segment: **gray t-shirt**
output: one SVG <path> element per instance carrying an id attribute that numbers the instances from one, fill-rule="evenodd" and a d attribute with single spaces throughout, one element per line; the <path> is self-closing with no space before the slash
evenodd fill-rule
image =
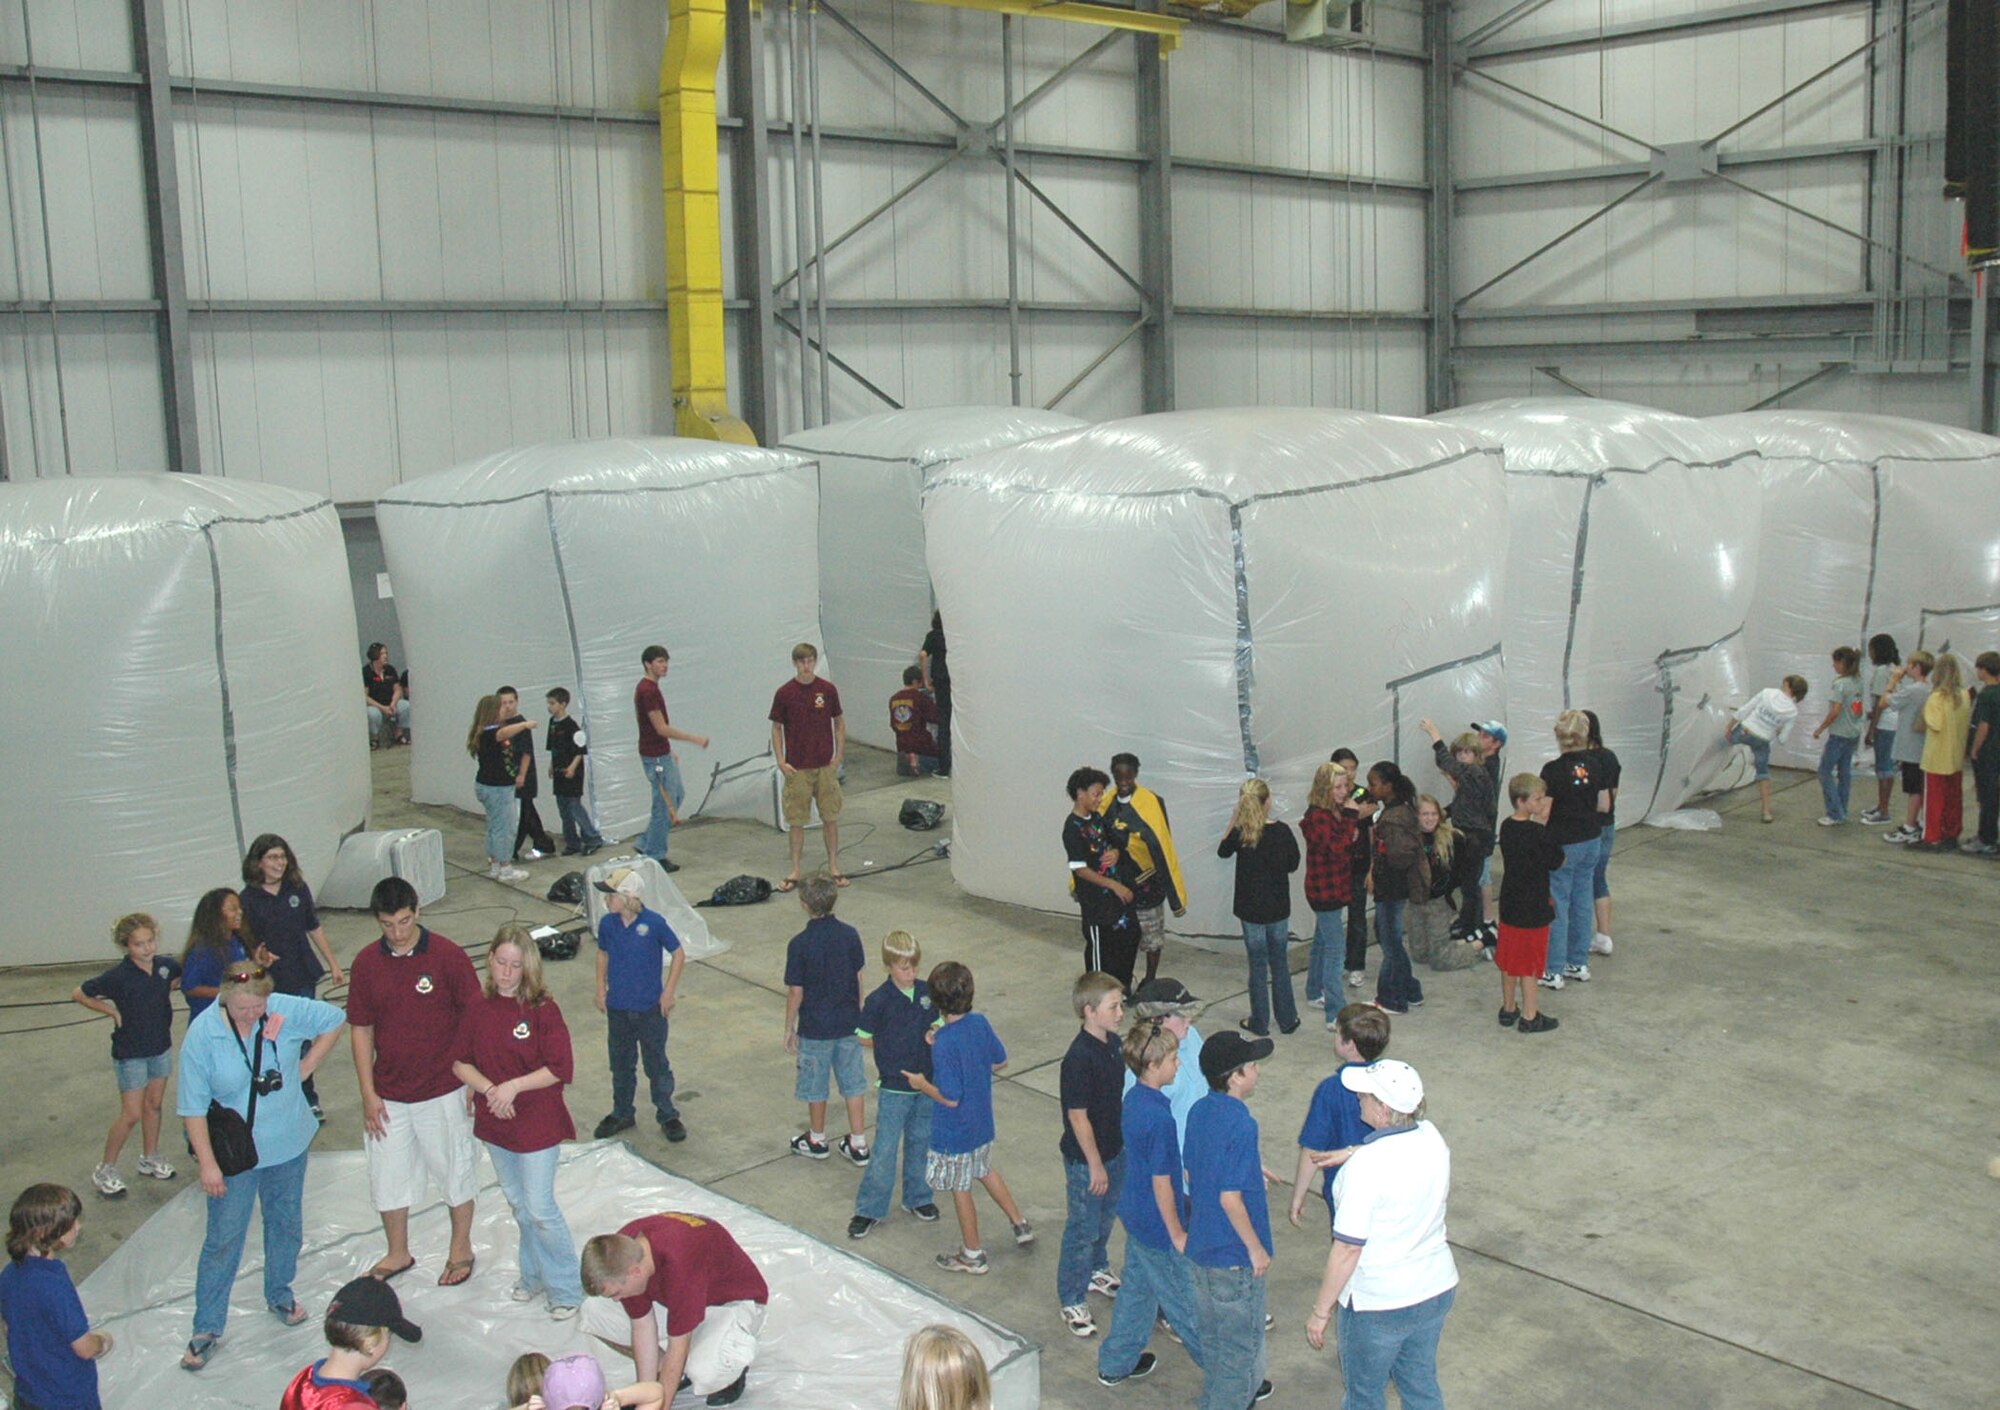
<path id="1" fill-rule="evenodd" d="M 1914 721 L 1919 717 L 1930 695 L 1931 687 L 1927 682 L 1906 678 L 1890 696 L 1890 706 L 1901 720 Z M 1891 759 L 1897 763 L 1921 764 L 1925 735 L 1914 729 L 1899 726 L 1896 731 Z"/>
<path id="2" fill-rule="evenodd" d="M 1836 712 L 1827 732 L 1832 737 L 1854 739 L 1860 736 L 1865 720 L 1862 704 L 1862 685 L 1858 675 L 1835 676 L 1831 684 L 1829 698 Z"/>
<path id="3" fill-rule="evenodd" d="M 1870 664 L 1866 680 L 1865 705 L 1868 711 L 1873 712 L 1877 701 L 1883 694 L 1894 667 L 1883 664 Z M 1896 730 L 1898 718 L 1894 710 L 1885 706 L 1876 724 L 1878 730 Z"/>

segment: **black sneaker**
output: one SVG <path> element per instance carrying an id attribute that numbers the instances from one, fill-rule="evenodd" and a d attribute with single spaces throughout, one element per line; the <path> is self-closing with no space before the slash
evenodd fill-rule
<path id="1" fill-rule="evenodd" d="M 856 1166 L 865 1168 L 869 1164 L 870 1156 L 868 1148 L 855 1142 L 851 1135 L 842 1137 L 835 1147 L 840 1154 Z"/>
<path id="2" fill-rule="evenodd" d="M 1252 1406 L 1270 1397 L 1273 1392 L 1272 1383 L 1267 1379 L 1262 1381 L 1259 1387 L 1253 1396 L 1251 1403 Z"/>
<path id="3" fill-rule="evenodd" d="M 576 856 L 581 854 L 582 850 L 581 845 L 567 845 L 561 849 L 560 855 L 565 856 Z"/>
<path id="4" fill-rule="evenodd" d="M 1255 1027 L 1247 1017 L 1238 1021 L 1237 1027 L 1242 1031 L 1250 1034 L 1254 1037 L 1263 1038 L 1269 1036 L 1269 1030 Z"/>
<path id="5" fill-rule="evenodd" d="M 586 843 L 579 849 L 580 855 L 590 856 L 603 849 L 606 844 L 602 838 Z"/>
<path id="6" fill-rule="evenodd" d="M 671 1143 L 680 1143 L 686 1140 L 687 1134 L 684 1123 L 677 1117 L 672 1119 L 660 1122 L 661 1132 L 665 1139 Z"/>
<path id="7" fill-rule="evenodd" d="M 636 1124 L 635 1119 L 611 1114 L 603 1118 L 596 1126 L 593 1134 L 596 1139 L 605 1139 L 634 1128 Z"/>
<path id="8" fill-rule="evenodd" d="M 711 1407 L 721 1407 L 731 1405 L 741 1398 L 747 1384 L 747 1366 L 728 1387 L 707 1396 L 705 1403 Z"/>
<path id="9" fill-rule="evenodd" d="M 940 1213 L 935 1203 L 927 1203 L 922 1205 L 909 1208 L 908 1212 L 921 1222 L 930 1223 L 938 1222 L 940 1218 Z"/>
<path id="10" fill-rule="evenodd" d="M 1523 1033 L 1539 1033 L 1553 1030 L 1559 1026 L 1559 1021 L 1554 1017 L 1546 1013 L 1539 1013 L 1535 1018 L 1520 1020 L 1516 1031 Z"/>
<path id="11" fill-rule="evenodd" d="M 1142 1379 L 1151 1373 L 1157 1365 L 1157 1356 L 1149 1350 L 1141 1354 L 1131 1371 L 1123 1376 L 1106 1376 L 1101 1370 L 1098 1375 L 1099 1384 L 1106 1386 L 1115 1386 L 1131 1380 Z"/>
<path id="12" fill-rule="evenodd" d="M 869 1234 L 879 1221 L 864 1215 L 858 1214 L 852 1217 L 847 1228 L 847 1234 L 850 1239 L 858 1240 L 864 1238 Z"/>
<path id="13" fill-rule="evenodd" d="M 681 868 L 678 864 L 668 859 L 661 859 L 659 863 L 663 870 L 669 873 L 678 872 Z M 735 1392 L 728 1401 L 719 1401 L 710 1396 L 711 1403 L 720 1404 L 732 1403 L 734 1399 L 741 1394 L 741 1377 L 734 1390 Z M 726 1391 L 716 1393 L 722 1395 L 730 1393 Z"/>
<path id="14" fill-rule="evenodd" d="M 1301 1025 L 1301 1021 L 1296 1019 L 1288 1025 L 1280 1024 L 1280 1032 L 1284 1035 L 1289 1035 L 1297 1031 Z"/>
<path id="15" fill-rule="evenodd" d="M 802 1132 L 788 1144 L 792 1153 L 816 1160 L 827 1160 L 832 1152 L 827 1144 L 814 1141 L 809 1132 Z"/>
<path id="16" fill-rule="evenodd" d="M 1503 1009 L 1498 1011 L 1497 1020 L 1501 1027 L 1514 1027 L 1520 1019 L 1519 1009 Z"/>

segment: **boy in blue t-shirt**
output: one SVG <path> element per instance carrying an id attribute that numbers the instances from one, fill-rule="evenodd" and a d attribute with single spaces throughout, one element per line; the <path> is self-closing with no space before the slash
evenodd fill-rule
<path id="1" fill-rule="evenodd" d="M 855 1036 L 860 1044 L 873 1050 L 879 1076 L 877 1103 L 877 1144 L 883 1154 L 867 1164 L 848 1229 L 849 1238 L 861 1239 L 886 1218 L 901 1145 L 902 1203 L 920 1222 L 936 1222 L 940 1216 L 925 1176 L 934 1103 L 913 1088 L 904 1070 L 928 1076 L 933 1068 L 928 1036 L 937 1017 L 926 983 L 915 974 L 922 955 L 918 942 L 906 931 L 894 930 L 885 937 L 880 952 L 888 977 L 864 1002 Z"/>
<path id="2" fill-rule="evenodd" d="M 11 1207 L 7 1243 L 9 1262 L 0 1269 L 0 1320 L 4 1320 L 16 1399 L 21 1406 L 43 1406 L 63 1410 L 102 1410 L 95 1361 L 113 1349 L 110 1333 L 92 1331 L 70 1274 L 60 1255 L 75 1244 L 82 1228 L 82 1204 L 74 1191 L 57 1184 L 38 1184 L 25 1189 Z"/>
<path id="3" fill-rule="evenodd" d="M 784 979 L 788 991 L 784 1033 L 785 1049 L 797 1058 L 796 1098 L 808 1104 L 809 1127 L 789 1143 L 794 1154 L 825 1161 L 830 1153 L 825 1134 L 830 1078 L 838 1081 L 850 1129 L 837 1148 L 854 1165 L 866 1167 L 870 1159 L 865 1134 L 867 1081 L 858 1037 L 865 959 L 858 931 L 831 916 L 837 895 L 836 881 L 821 872 L 804 879 L 799 888 L 800 902 L 808 917 L 807 926 L 788 943 Z"/>
<path id="4" fill-rule="evenodd" d="M 1274 1042 L 1225 1031 L 1206 1039 L 1200 1064 L 1211 1091 L 1190 1112 L 1183 1154 L 1189 1179 L 1190 1211 L 1186 1252 L 1191 1264 L 1204 1374 L 1199 1410 L 1244 1410 L 1270 1393 L 1264 1377 L 1266 1278 L 1273 1248 L 1265 1184 L 1282 1180 L 1261 1164 L 1257 1126 L 1245 1103 L 1258 1082 L 1259 1062 L 1273 1053 Z"/>
<path id="5" fill-rule="evenodd" d="M 1157 1318 L 1163 1316 L 1198 1368 L 1203 1359 L 1186 1248 L 1182 1159 L 1171 1102 L 1166 1093 L 1180 1067 L 1180 1040 L 1162 1018 L 1137 1021 L 1122 1045 L 1122 1059 L 1136 1080 L 1124 1097 L 1121 1123 L 1126 1163 L 1125 1181 L 1118 1202 L 1118 1216 L 1126 1226 L 1126 1261 L 1110 1327 L 1098 1356 L 1099 1383 L 1112 1386 L 1150 1374 L 1158 1360 L 1146 1347 Z"/>
<path id="6" fill-rule="evenodd" d="M 684 1142 L 687 1133 L 672 1099 L 675 1081 L 666 1053 L 670 1015 L 686 958 L 678 938 L 661 915 L 645 907 L 642 878 L 635 868 L 620 868 L 594 885 L 608 896 L 608 910 L 597 927 L 596 1005 L 607 1017 L 608 1056 L 612 1079 L 613 1110 L 596 1125 L 594 1136 L 603 1140 L 635 1126 L 636 1066 L 643 1063 L 661 1132 L 669 1142 Z M 671 963 L 663 980 L 662 965 Z"/>
<path id="7" fill-rule="evenodd" d="M 1343 1065 L 1317 1085 L 1299 1135 L 1300 1152 L 1289 1212 L 1291 1225 L 1302 1228 L 1302 1212 L 1315 1169 L 1323 1172 L 1323 1195 L 1331 1222 L 1333 1212 L 1333 1190 L 1338 1168 L 1371 1132 L 1361 1117 L 1359 1096 L 1342 1085 L 1341 1074 L 1347 1067 L 1371 1064 L 1387 1050 L 1390 1034 L 1389 1015 L 1371 1004 L 1347 1004 L 1335 1017 L 1335 1050 Z"/>
<path id="8" fill-rule="evenodd" d="M 1007 1063 L 1007 1053 L 985 1016 L 973 1013 L 974 977 L 967 966 L 946 961 L 933 969 L 928 982 L 931 999 L 942 1020 L 932 1043 L 932 1078 L 908 1068 L 902 1074 L 914 1090 L 936 1102 L 939 1109 L 933 1112 L 925 1179 L 932 1189 L 951 1192 L 961 1232 L 961 1250 L 935 1257 L 939 1268 L 975 1275 L 986 1275 L 989 1263 L 980 1243 L 978 1220 L 970 1189 L 975 1181 L 984 1186 L 1009 1220 L 1017 1247 L 1032 1244 L 1035 1235 L 990 1159 L 995 1130 L 992 1097 L 992 1074 Z"/>

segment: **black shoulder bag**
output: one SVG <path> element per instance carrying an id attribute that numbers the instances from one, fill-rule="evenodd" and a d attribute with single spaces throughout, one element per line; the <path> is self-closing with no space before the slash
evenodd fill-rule
<path id="1" fill-rule="evenodd" d="M 245 1057 L 250 1067 L 251 1087 L 247 1118 L 212 1098 L 206 1117 L 212 1154 L 223 1176 L 231 1177 L 256 1168 L 259 1160 L 253 1129 L 259 1092 L 263 1022 L 260 1018 L 254 1051 Z"/>

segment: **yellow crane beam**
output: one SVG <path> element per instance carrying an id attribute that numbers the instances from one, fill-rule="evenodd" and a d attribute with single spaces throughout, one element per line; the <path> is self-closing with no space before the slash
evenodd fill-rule
<path id="1" fill-rule="evenodd" d="M 1054 19 L 1129 31 L 1159 37 L 1163 53 L 1178 47 L 1185 21 L 1169 16 L 1076 0 L 1056 0 L 1052 3 L 1039 3 L 1035 0 L 922 0 L 927 3 L 1027 18 Z"/>

